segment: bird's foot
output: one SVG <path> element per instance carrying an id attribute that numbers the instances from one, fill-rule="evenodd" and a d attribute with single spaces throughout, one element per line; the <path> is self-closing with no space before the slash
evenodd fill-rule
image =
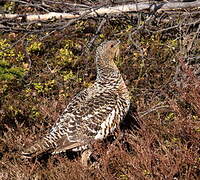
<path id="1" fill-rule="evenodd" d="M 93 152 L 89 149 L 88 149 L 84 151 L 81 156 L 81 161 L 82 165 L 87 167 L 89 164 L 90 157 L 92 153 Z"/>

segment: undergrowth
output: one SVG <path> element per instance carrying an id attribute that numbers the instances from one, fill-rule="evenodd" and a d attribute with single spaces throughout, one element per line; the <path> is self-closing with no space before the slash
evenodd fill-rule
<path id="1" fill-rule="evenodd" d="M 200 162 L 200 146 L 199 142 L 200 136 L 200 99 L 199 62 L 191 64 L 186 62 L 189 57 L 195 58 L 199 51 L 199 43 L 198 34 L 193 41 L 193 47 L 187 52 L 181 50 L 188 45 L 182 41 L 186 32 L 192 36 L 196 31 L 196 27 L 191 27 L 190 32 L 185 29 L 160 32 L 140 30 L 134 31 L 136 21 L 113 19 L 107 21 L 92 46 L 88 49 L 87 45 L 95 35 L 95 30 L 98 26 L 97 22 L 93 20 L 80 21 L 61 32 L 56 31 L 46 38 L 42 38 L 47 35 L 42 33 L 34 35 L 19 33 L 7 33 L 1 34 L 0 46 L 1 50 L 0 55 L 0 107 L 0 179 L 5 180 L 15 179 L 19 180 L 34 179 L 62 180 L 71 179 L 117 179 L 121 180 L 136 179 L 184 179 L 191 180 L 200 178 L 199 166 Z M 72 97 L 78 92 L 94 82 L 96 73 L 95 66 L 95 50 L 99 43 L 107 39 L 121 39 L 121 54 L 116 63 L 124 78 L 129 89 L 133 106 L 129 111 L 130 118 L 126 117 L 124 125 L 115 135 L 115 140 L 112 138 L 93 144 L 92 162 L 87 168 L 80 163 L 80 155 L 69 152 L 58 155 L 47 155 L 31 160 L 24 160 L 19 157 L 19 153 L 26 144 L 31 144 L 49 129 L 59 116 Z M 135 129 L 134 118 L 138 118 L 139 125 Z M 154 23 L 150 27 L 156 29 L 158 24 Z M 170 24 L 161 24 L 165 26 Z"/>

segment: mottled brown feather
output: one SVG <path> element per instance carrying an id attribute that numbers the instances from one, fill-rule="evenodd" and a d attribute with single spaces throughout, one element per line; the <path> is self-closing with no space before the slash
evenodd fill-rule
<path id="1" fill-rule="evenodd" d="M 104 138 L 115 129 L 126 114 L 128 110 L 130 102 L 129 98 L 129 94 L 127 88 L 117 67 L 114 62 L 114 57 L 119 54 L 119 41 L 106 41 L 100 45 L 97 49 L 96 58 L 97 74 L 97 78 L 94 84 L 90 87 L 82 91 L 75 96 L 70 102 L 58 120 L 47 134 L 36 142 L 36 143 L 24 150 L 23 155 L 26 156 L 34 156 L 49 150 L 53 153 L 58 153 L 70 149 L 75 150 L 79 150 L 82 148 L 87 148 L 87 145 L 91 143 L 95 140 Z"/>

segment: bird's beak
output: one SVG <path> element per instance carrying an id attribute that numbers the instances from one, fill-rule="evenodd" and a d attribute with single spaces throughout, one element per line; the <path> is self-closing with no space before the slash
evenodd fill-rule
<path id="1" fill-rule="evenodd" d="M 117 40 L 115 46 L 114 47 L 116 48 L 115 57 L 119 56 L 119 51 L 120 53 L 119 46 L 120 42 L 121 41 Z"/>
<path id="2" fill-rule="evenodd" d="M 116 40 L 116 42 L 115 46 L 118 46 L 120 44 L 120 40 Z"/>

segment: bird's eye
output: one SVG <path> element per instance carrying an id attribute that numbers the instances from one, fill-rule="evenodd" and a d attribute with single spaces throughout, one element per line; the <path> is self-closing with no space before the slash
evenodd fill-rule
<path id="1" fill-rule="evenodd" d="M 111 48 L 114 47 L 114 44 L 111 44 L 110 48 L 111 46 Z"/>

